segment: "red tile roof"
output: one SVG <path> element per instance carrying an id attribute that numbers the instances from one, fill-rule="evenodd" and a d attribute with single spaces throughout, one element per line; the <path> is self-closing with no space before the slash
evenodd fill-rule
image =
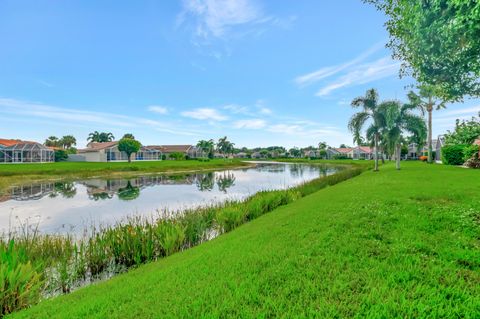
<path id="1" fill-rule="evenodd" d="M 357 147 L 362 151 L 366 153 L 372 153 L 373 151 L 374 150 L 370 147 L 362 146 Z"/>
<path id="2" fill-rule="evenodd" d="M 353 150 L 353 148 L 333 148 L 337 151 L 341 153 L 347 153 Z"/>
<path id="3" fill-rule="evenodd" d="M 21 143 L 25 144 L 36 143 L 36 142 L 29 141 L 25 141 L 18 139 L 0 139 L 0 145 L 7 147 L 15 145 Z"/>

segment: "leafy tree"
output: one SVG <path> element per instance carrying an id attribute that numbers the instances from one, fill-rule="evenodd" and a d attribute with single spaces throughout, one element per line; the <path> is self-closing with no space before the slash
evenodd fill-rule
<path id="1" fill-rule="evenodd" d="M 299 157 L 301 156 L 301 152 L 300 149 L 299 149 L 295 147 L 293 149 L 292 147 L 289 151 L 290 155 L 294 157 Z"/>
<path id="2" fill-rule="evenodd" d="M 380 10 L 384 11 L 389 18 L 385 25 L 390 35 L 390 40 L 387 46 L 392 49 L 394 58 L 403 61 L 400 75 L 412 75 L 420 83 L 439 87 L 439 97 L 447 101 L 460 101 L 465 95 L 480 96 L 480 40 L 480 2 L 472 0 L 364 0 L 364 2 L 372 3 Z"/>
<path id="3" fill-rule="evenodd" d="M 112 133 L 102 132 L 95 131 L 95 132 L 90 133 L 87 139 L 87 141 L 94 142 L 99 142 L 97 143 L 105 142 L 109 142 L 114 140 L 114 137 Z"/>
<path id="4" fill-rule="evenodd" d="M 129 164 L 131 161 L 131 156 L 133 153 L 137 153 L 139 151 L 141 147 L 141 143 L 138 141 L 128 138 L 123 138 L 118 142 L 118 147 L 119 151 L 124 152 L 127 154 Z"/>
<path id="5" fill-rule="evenodd" d="M 210 158 L 210 154 L 212 154 L 214 149 L 215 145 L 214 141 L 211 139 L 209 140 L 200 140 L 197 144 L 196 146 L 201 150 L 203 154 L 207 154 Z"/>
<path id="6" fill-rule="evenodd" d="M 348 148 L 348 146 L 347 145 L 342 143 L 343 144 L 340 144 L 339 148 Z"/>
<path id="7" fill-rule="evenodd" d="M 382 130 L 385 125 L 384 118 L 379 111 L 378 94 L 375 89 L 371 89 L 366 92 L 365 96 L 355 98 L 351 103 L 353 108 L 361 108 L 361 111 L 353 115 L 349 122 L 348 127 L 353 134 L 354 139 L 354 143 L 361 143 L 363 140 L 360 132 L 363 130 L 366 123 L 370 121 L 370 125 L 366 128 L 366 134 L 367 140 L 373 142 L 375 157 L 375 165 L 374 170 L 378 172 L 378 149 Z"/>
<path id="8" fill-rule="evenodd" d="M 385 146 L 394 153 L 396 158 L 396 168 L 400 170 L 400 163 L 402 143 L 404 141 L 403 132 L 409 132 L 418 139 L 424 139 L 426 134 L 426 127 L 423 118 L 412 113 L 412 110 L 416 109 L 416 106 L 411 104 L 402 104 L 397 101 L 388 101 L 380 104 L 378 108 L 378 112 L 383 119 L 380 121 L 384 124 L 382 128 L 382 135 L 385 139 Z"/>
<path id="9" fill-rule="evenodd" d="M 72 146 L 76 145 L 77 142 L 75 137 L 71 135 L 65 135 L 67 136 L 63 136 L 60 140 L 59 143 L 64 149 L 68 149 L 72 148 Z"/>
<path id="10" fill-rule="evenodd" d="M 428 156 L 428 162 L 431 163 L 433 162 L 432 135 L 432 113 L 434 109 L 438 110 L 444 108 L 445 108 L 445 102 L 434 99 L 437 94 L 434 92 L 438 91 L 438 88 L 432 86 L 426 85 L 420 85 L 418 94 L 413 91 L 409 92 L 408 96 L 410 103 L 421 110 L 424 115 L 425 111 L 428 115 L 428 134 L 427 138 Z"/>
<path id="11" fill-rule="evenodd" d="M 480 112 L 479 114 L 479 118 L 473 117 L 469 120 L 465 120 L 461 121 L 457 119 L 455 128 L 453 132 L 449 131 L 445 136 L 445 143 L 450 145 L 461 144 L 471 145 L 476 139 L 480 138 Z"/>

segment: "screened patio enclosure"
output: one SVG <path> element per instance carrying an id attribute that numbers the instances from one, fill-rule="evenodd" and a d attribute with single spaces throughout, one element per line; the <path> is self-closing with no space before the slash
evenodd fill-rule
<path id="1" fill-rule="evenodd" d="M 0 163 L 39 163 L 54 162 L 55 160 L 54 151 L 38 143 L 19 143 L 14 145 L 6 147 L 0 146 Z"/>

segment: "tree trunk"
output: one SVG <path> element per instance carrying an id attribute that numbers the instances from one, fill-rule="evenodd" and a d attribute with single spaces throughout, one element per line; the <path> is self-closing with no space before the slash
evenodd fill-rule
<path id="1" fill-rule="evenodd" d="M 401 146 L 398 142 L 396 145 L 396 169 L 399 170 L 400 170 L 401 151 Z"/>
<path id="2" fill-rule="evenodd" d="M 433 108 L 431 102 L 428 108 L 428 142 L 427 140 L 428 146 L 428 161 L 429 163 L 433 163 L 433 159 L 432 138 L 432 110 Z"/>
<path id="3" fill-rule="evenodd" d="M 375 134 L 374 141 L 375 144 L 374 145 L 375 160 L 374 163 L 374 171 L 378 171 L 379 170 L 378 167 L 378 134 Z"/>

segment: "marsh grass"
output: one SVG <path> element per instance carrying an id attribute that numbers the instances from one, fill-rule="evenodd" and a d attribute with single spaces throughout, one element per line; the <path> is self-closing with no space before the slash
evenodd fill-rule
<path id="1" fill-rule="evenodd" d="M 36 303 L 42 295 L 46 297 L 70 292 L 75 288 L 139 265 L 147 263 L 199 244 L 219 234 L 231 231 L 244 223 L 323 188 L 346 180 L 360 174 L 366 168 L 352 167 L 332 175 L 314 180 L 286 190 L 265 191 L 259 192 L 242 201 L 231 201 L 216 205 L 187 210 L 174 214 L 166 214 L 156 219 L 150 219 L 142 217 L 132 217 L 121 223 L 105 227 L 89 227 L 80 239 L 67 236 L 39 234 L 38 228 L 26 226 L 16 231 L 11 231 L 0 240 L 1 264 L 0 284 L 7 288 L 0 299 L 2 310 L 0 316 Z"/>

